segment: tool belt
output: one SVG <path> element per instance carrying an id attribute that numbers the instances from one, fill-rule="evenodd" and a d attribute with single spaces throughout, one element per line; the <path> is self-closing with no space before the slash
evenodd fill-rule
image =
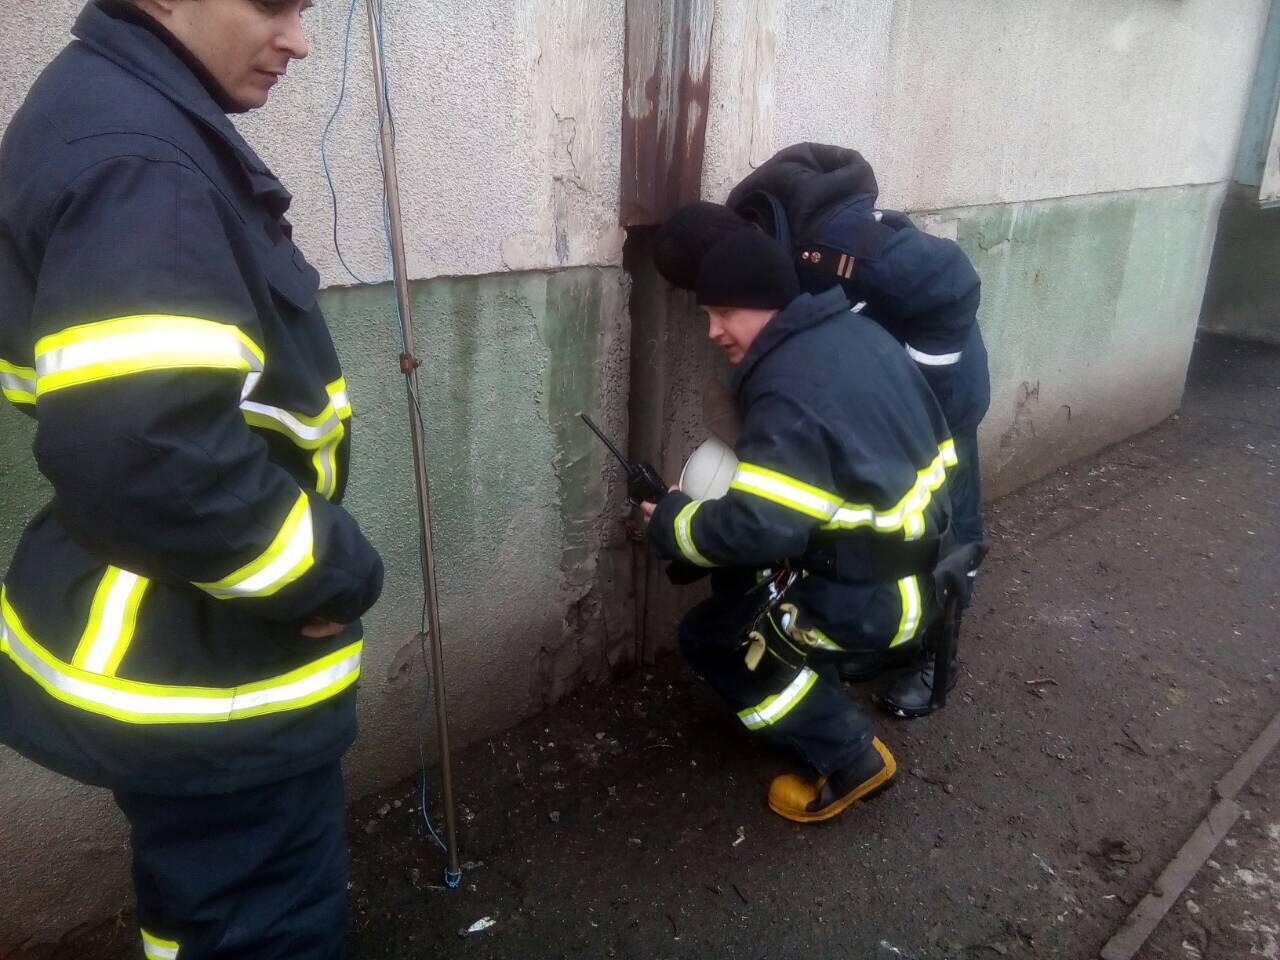
<path id="1" fill-rule="evenodd" d="M 939 557 L 946 552 L 951 536 L 949 527 L 939 536 L 910 541 L 895 539 L 868 531 L 857 531 L 842 533 L 820 533 L 812 536 L 808 548 L 799 560 L 799 565 L 815 575 L 842 582 L 869 582 L 896 581 L 909 576 L 928 575 L 938 565 Z"/>

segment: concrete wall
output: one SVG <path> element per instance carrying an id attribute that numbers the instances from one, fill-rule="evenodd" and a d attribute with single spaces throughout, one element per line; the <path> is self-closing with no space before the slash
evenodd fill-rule
<path id="1" fill-rule="evenodd" d="M 624 0 L 469 0 L 464 9 L 450 0 L 386 2 L 386 58 L 401 151 L 399 158 L 410 272 L 414 278 L 620 263 L 622 238 L 618 215 Z M 293 211 L 297 239 L 329 284 L 351 284 L 333 249 L 331 202 L 320 154 L 321 134 L 340 97 L 349 1 L 325 0 L 306 13 L 311 55 L 293 66 L 266 108 L 235 122 L 295 195 Z M 376 128 L 364 0 L 358 0 L 352 24 L 345 98 L 331 129 L 326 152 L 339 195 L 341 244 L 349 264 L 364 278 L 389 277 L 382 228 L 381 198 L 375 153 Z M 85 0 L 16 1 L 5 4 L 4 58 L 0 58 L 0 127 L 8 119 L 39 70 L 70 39 L 67 32 Z"/>
<path id="2" fill-rule="evenodd" d="M 1280 344 L 1280 207 L 1260 208 L 1258 201 L 1258 186 L 1232 183 L 1229 188 L 1217 229 L 1217 236 L 1203 305 L 1201 325 L 1208 330 L 1240 338 Z"/>
<path id="3" fill-rule="evenodd" d="M 662 289 L 643 263 L 635 263 L 634 330 L 618 211 L 624 0 L 477 0 L 463 8 L 443 0 L 387 0 L 387 54 L 399 134 L 407 239 L 419 317 L 453 723 L 461 742 L 497 730 L 583 683 L 671 644 L 669 622 L 688 597 L 651 592 L 656 575 L 623 537 L 616 472 L 573 418 L 584 408 L 672 472 L 701 436 L 693 406 L 705 377 L 724 370 L 690 323 L 688 300 Z M 1228 17 L 1214 0 L 1083 0 L 1069 4 L 994 3 L 982 0 L 718 0 L 703 194 L 715 199 L 780 145 L 808 138 L 857 146 L 877 166 L 886 205 L 920 212 L 920 222 L 964 245 L 984 278 L 983 326 L 991 349 L 994 399 L 982 440 L 992 490 L 1006 489 L 1164 417 L 1178 403 L 1220 201 L 1231 166 L 1269 0 L 1236 0 Z M 328 0 L 309 13 L 314 48 L 262 113 L 237 121 L 295 194 L 297 239 L 333 288 L 323 295 L 357 406 L 352 507 L 389 562 L 385 598 L 369 619 L 360 740 L 349 761 L 355 794 L 407 774 L 416 763 L 415 721 L 425 687 L 413 642 L 420 614 L 408 432 L 389 287 L 353 287 L 337 258 L 319 140 L 340 88 L 348 4 Z M 47 937 L 117 910 L 125 888 L 123 830 L 104 795 L 60 781 L 1 749 L 0 756 L 0 955 L 26 936 Z M 357 8 L 345 102 L 333 125 L 328 159 L 339 193 L 339 235 L 349 263 L 363 277 L 386 277 L 364 24 Z M 5 123 L 40 66 L 60 47 L 81 0 L 9 3 L 0 69 L 0 126 Z M 0 461 L 0 558 L 44 492 L 28 458 Z M 29 444 L 29 426 L 8 409 L 0 413 L 0 438 L 12 452 Z M 643 258 L 643 237 L 628 252 Z"/>
<path id="4" fill-rule="evenodd" d="M 1243 125 L 1234 176 L 1220 218 L 1201 320 L 1206 329 L 1242 338 L 1280 344 L 1280 206 L 1275 197 L 1274 172 L 1280 168 L 1280 138 L 1275 135 L 1280 97 L 1280 0 L 1271 0 L 1271 12 L 1253 76 L 1252 89 Z M 1261 197 L 1271 198 L 1267 207 L 1260 206 Z"/>
<path id="5" fill-rule="evenodd" d="M 1215 0 L 1002 4 L 979 0 L 720 0 L 717 7 L 704 196 L 720 200 L 740 178 L 782 146 L 806 139 L 858 148 L 876 168 L 883 206 L 913 211 L 930 230 L 959 239 L 984 279 L 981 321 L 991 354 L 993 405 L 981 436 L 990 491 L 1002 491 L 1165 417 L 1179 404 L 1225 180 L 1230 179 L 1271 0 L 1242 0 L 1226 15 Z"/>

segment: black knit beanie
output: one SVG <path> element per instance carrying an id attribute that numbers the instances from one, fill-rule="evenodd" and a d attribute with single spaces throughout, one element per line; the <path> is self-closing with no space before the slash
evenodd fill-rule
<path id="1" fill-rule="evenodd" d="M 691 291 L 695 289 L 699 268 L 706 253 L 719 242 L 732 233 L 752 228 L 746 220 L 724 205 L 705 201 L 700 201 L 678 209 L 658 231 L 653 250 L 654 263 L 661 276 L 674 286 Z"/>
<path id="2" fill-rule="evenodd" d="M 782 309 L 801 293 L 795 269 L 785 250 L 775 241 L 755 230 L 733 233 L 714 246 L 703 259 L 697 278 L 696 294 L 698 306 Z"/>

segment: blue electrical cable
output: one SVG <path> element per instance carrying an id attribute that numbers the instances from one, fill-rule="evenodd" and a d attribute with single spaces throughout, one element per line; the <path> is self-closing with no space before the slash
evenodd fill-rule
<path id="1" fill-rule="evenodd" d="M 347 262 L 342 251 L 339 235 L 340 216 L 337 191 L 334 184 L 327 155 L 327 144 L 330 131 L 338 116 L 344 102 L 349 66 L 350 43 L 355 10 L 359 0 L 351 0 L 345 29 L 340 87 L 338 99 L 322 133 L 320 148 L 322 163 L 331 198 L 333 217 L 333 240 L 336 254 L 343 268 L 349 276 L 361 285 L 371 285 L 386 281 L 386 276 L 373 280 L 363 278 L 354 271 Z M 387 89 L 384 75 L 384 91 Z"/>

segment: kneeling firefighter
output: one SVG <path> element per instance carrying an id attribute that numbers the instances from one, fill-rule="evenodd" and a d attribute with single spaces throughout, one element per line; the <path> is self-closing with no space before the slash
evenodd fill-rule
<path id="1" fill-rule="evenodd" d="M 832 657 L 880 652 L 915 644 L 937 614 L 930 578 L 951 516 L 945 474 L 956 458 L 945 420 L 925 380 L 890 334 L 858 313 L 838 287 L 815 296 L 801 293 L 794 265 L 782 247 L 759 232 L 741 231 L 722 239 L 703 257 L 696 282 L 697 300 L 709 317 L 709 334 L 735 366 L 733 382 L 744 421 L 734 449 L 739 460 L 729 491 L 720 499 L 699 500 L 673 489 L 655 505 L 646 504 L 651 542 L 665 558 L 711 569 L 713 596 L 689 612 L 680 625 L 681 650 L 692 665 L 733 708 L 749 730 L 790 749 L 811 769 L 811 776 L 779 776 L 769 790 L 771 809 L 798 823 L 825 820 L 887 785 L 896 771 L 893 757 L 841 686 Z"/>

